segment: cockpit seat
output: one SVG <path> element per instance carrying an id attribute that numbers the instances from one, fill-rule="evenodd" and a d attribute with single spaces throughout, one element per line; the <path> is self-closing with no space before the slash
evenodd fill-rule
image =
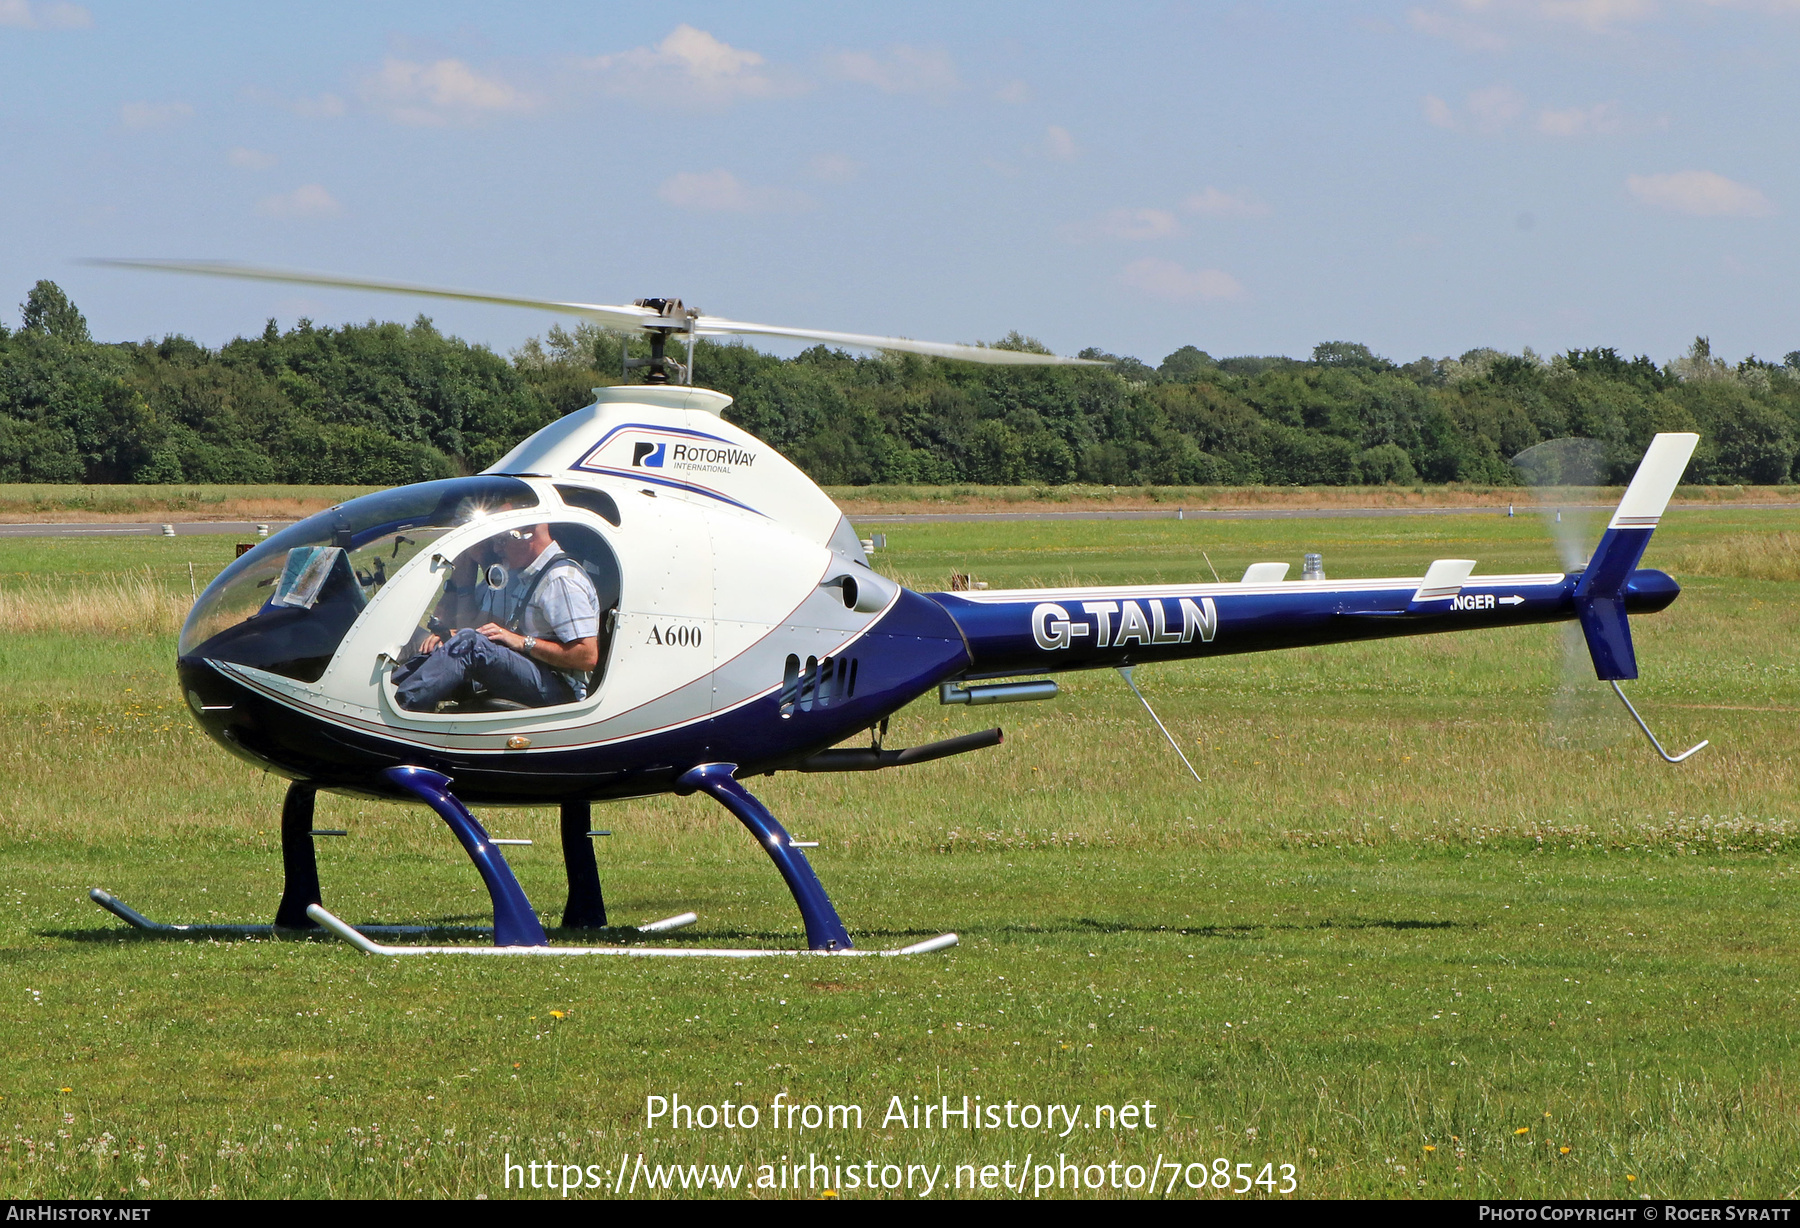
<path id="1" fill-rule="evenodd" d="M 530 705 L 495 696 L 477 684 L 467 682 L 449 699 L 439 704 L 436 709 L 439 714 L 464 714 L 530 710 Z"/>
<path id="2" fill-rule="evenodd" d="M 514 701 L 490 696 L 482 695 L 473 699 L 447 701 L 438 708 L 439 713 L 483 713 L 509 711 L 526 711 L 531 710 L 528 705 Z"/>

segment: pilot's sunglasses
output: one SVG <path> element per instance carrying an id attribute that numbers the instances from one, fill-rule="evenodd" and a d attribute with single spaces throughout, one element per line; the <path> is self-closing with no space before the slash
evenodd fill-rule
<path id="1" fill-rule="evenodd" d="M 522 541 L 526 541 L 531 540 L 534 535 L 533 530 L 523 530 L 515 529 L 506 531 L 505 535 L 513 540 Z"/>

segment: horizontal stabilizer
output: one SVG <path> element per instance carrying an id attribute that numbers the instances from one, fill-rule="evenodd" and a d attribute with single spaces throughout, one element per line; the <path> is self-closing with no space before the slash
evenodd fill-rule
<path id="1" fill-rule="evenodd" d="M 1432 563 L 1410 603 L 1409 612 L 1420 612 L 1420 607 L 1448 601 L 1456 597 L 1475 566 L 1475 560 L 1453 559 L 1439 559 Z"/>
<path id="2" fill-rule="evenodd" d="M 1344 609 L 1338 612 L 1341 616 L 1365 618 L 1415 618 L 1448 614 L 1475 565 L 1475 560 L 1441 559 L 1433 561 L 1405 608 Z"/>
<path id="3" fill-rule="evenodd" d="M 1285 562 L 1258 562 L 1248 566 L 1242 578 L 1241 583 L 1249 584 L 1276 583 L 1284 581 L 1291 565 Z"/>

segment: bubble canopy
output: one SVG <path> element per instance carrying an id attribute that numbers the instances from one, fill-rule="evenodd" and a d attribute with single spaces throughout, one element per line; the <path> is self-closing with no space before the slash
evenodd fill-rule
<path id="1" fill-rule="evenodd" d="M 209 585 L 188 616 L 179 641 L 179 656 L 241 664 L 305 681 L 317 681 L 367 601 L 413 557 L 446 532 L 499 510 L 533 508 L 540 500 L 528 484 L 512 477 L 480 476 L 415 484 L 357 498 L 308 518 L 276 534 L 234 562 Z"/>

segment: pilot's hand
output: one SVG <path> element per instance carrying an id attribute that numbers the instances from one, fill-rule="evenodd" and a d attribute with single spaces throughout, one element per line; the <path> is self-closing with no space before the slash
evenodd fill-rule
<path id="1" fill-rule="evenodd" d="M 490 640 L 517 651 L 522 651 L 524 637 L 496 623 L 488 623 L 477 629 L 478 633 Z"/>
<path id="2" fill-rule="evenodd" d="M 419 646 L 417 652 L 422 655 L 431 653 L 441 646 L 442 642 L 439 636 L 434 633 L 428 633 Z"/>

